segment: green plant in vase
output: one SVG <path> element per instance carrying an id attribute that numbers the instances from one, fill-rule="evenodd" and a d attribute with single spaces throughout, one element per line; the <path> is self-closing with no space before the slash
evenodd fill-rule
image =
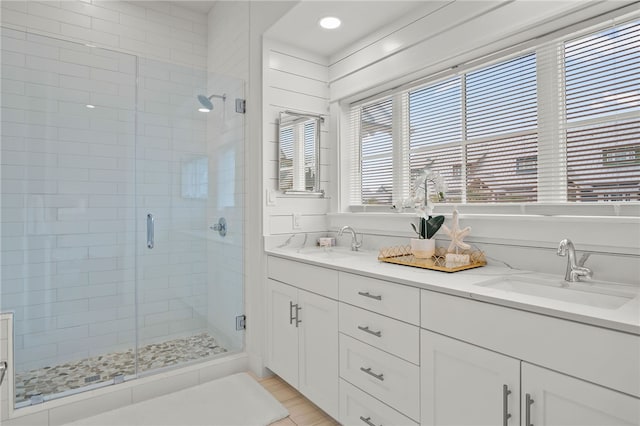
<path id="1" fill-rule="evenodd" d="M 409 199 L 403 201 L 403 207 L 414 207 L 419 217 L 418 227 L 412 223 L 411 225 L 418 237 L 411 240 L 412 252 L 415 257 L 422 258 L 429 258 L 433 256 L 435 252 L 435 242 L 432 238 L 438 231 L 445 221 L 444 216 L 433 216 L 433 205 L 435 201 L 440 201 L 444 200 L 446 189 L 446 183 L 438 171 L 431 169 L 430 164 L 424 168 L 416 178 L 413 187 L 413 196 Z M 433 184 L 435 191 L 435 197 L 430 197 L 429 184 Z"/>

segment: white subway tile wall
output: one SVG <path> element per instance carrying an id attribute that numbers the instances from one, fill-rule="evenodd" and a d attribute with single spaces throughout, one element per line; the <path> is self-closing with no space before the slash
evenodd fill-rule
<path id="1" fill-rule="evenodd" d="M 134 346 L 135 330 L 135 281 L 138 285 L 138 318 L 140 345 L 209 330 L 230 333 L 229 344 L 239 348 L 243 343 L 230 326 L 211 326 L 213 320 L 233 324 L 229 317 L 242 313 L 242 298 L 243 118 L 232 118 L 234 97 L 243 97 L 244 83 L 205 74 L 207 33 L 206 17 L 166 2 L 72 1 L 43 3 L 2 1 L 2 195 L 2 309 L 16 310 L 16 368 L 22 371 Z M 215 89 L 230 95 L 220 117 L 209 118 L 196 110 L 195 95 Z M 183 180 L 193 165 L 208 157 L 208 170 L 216 170 L 204 191 L 185 194 Z M 224 214 L 231 223 L 227 240 L 207 238 L 208 224 Z M 146 213 L 156 216 L 156 245 L 153 250 L 146 249 Z M 235 296 L 234 303 L 224 304 L 214 292 L 226 290 Z M 92 44 L 114 50 L 95 49 L 65 40 Z M 211 313 L 206 305 L 215 302 L 220 308 Z"/>
<path id="2" fill-rule="evenodd" d="M 129 331 L 134 325 L 96 332 L 95 325 L 133 316 L 134 286 L 122 284 L 133 281 L 134 263 L 126 261 L 135 253 L 133 242 L 135 187 L 127 182 L 134 179 L 136 83 L 136 57 L 3 27 L 2 38 L 2 91 L 3 95 L 2 136 L 2 311 L 14 311 L 16 371 L 25 371 L 134 345 Z M 35 13 L 46 14 L 50 6 L 26 4 Z M 69 21 L 74 16 L 61 10 L 50 17 Z M 110 172 L 122 176 L 126 180 L 112 180 L 96 171 Z M 6 57 L 22 59 L 7 64 Z M 109 204 L 99 203 L 105 196 L 111 200 Z"/>
<path id="3" fill-rule="evenodd" d="M 81 0 L 42 2 L 30 1 L 2 1 L 2 25 L 14 29 L 23 30 L 112 49 L 145 57 L 204 69 L 206 65 L 207 35 L 207 15 L 193 12 L 175 3 L 155 1 L 132 2 L 112 0 Z"/>

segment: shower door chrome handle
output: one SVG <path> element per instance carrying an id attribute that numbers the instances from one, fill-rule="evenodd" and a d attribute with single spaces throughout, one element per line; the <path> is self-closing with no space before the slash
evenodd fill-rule
<path id="1" fill-rule="evenodd" d="M 154 218 L 153 216 L 150 212 L 147 216 L 147 246 L 150 250 L 154 248 Z"/>

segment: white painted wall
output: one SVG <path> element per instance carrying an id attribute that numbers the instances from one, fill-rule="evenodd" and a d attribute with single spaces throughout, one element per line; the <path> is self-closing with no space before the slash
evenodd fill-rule
<path id="1" fill-rule="evenodd" d="M 264 235 L 322 231 L 326 229 L 326 215 L 329 211 L 330 200 L 328 191 L 327 197 L 286 195 L 278 190 L 278 130 L 277 123 L 280 112 L 287 110 L 325 116 L 325 121 L 321 124 L 320 145 L 320 169 L 321 189 L 327 191 L 334 180 L 327 167 L 333 144 L 330 140 L 328 130 L 330 126 L 329 107 L 328 64 L 326 58 L 311 54 L 291 46 L 265 38 L 263 45 L 263 153 L 263 182 L 265 190 L 275 195 L 275 205 L 265 205 L 264 216 Z M 301 215 L 300 229 L 293 229 L 293 213 Z"/>
<path id="2" fill-rule="evenodd" d="M 139 281 L 141 344 L 206 330 L 207 274 L 206 241 L 201 236 L 207 229 L 206 200 L 183 198 L 181 182 L 185 164 L 207 155 L 205 117 L 194 109 L 195 94 L 206 91 L 207 18 L 167 2 L 71 1 L 38 3 L 2 1 L 3 46 L 2 207 L 3 309 L 16 309 L 16 369 L 23 370 L 134 346 L 134 279 Z M 135 240 L 144 241 L 145 217 L 148 211 L 156 215 L 156 248 L 149 252 L 141 242 L 138 278 L 134 272 Z M 139 65 L 138 106 L 140 113 L 135 127 L 136 66 Z M 91 54 L 84 42 L 108 49 Z M 99 106 L 90 112 L 83 106 L 88 102 Z M 138 194 L 138 211 L 134 211 L 134 194 Z M 134 164 L 138 189 L 134 191 Z"/>

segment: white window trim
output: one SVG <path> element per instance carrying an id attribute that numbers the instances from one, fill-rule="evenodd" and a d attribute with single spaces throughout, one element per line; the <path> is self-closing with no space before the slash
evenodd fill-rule
<path id="1" fill-rule="evenodd" d="M 640 218 L 640 201 L 599 203 L 595 204 L 558 201 L 561 194 L 556 189 L 549 191 L 543 189 L 557 185 L 559 181 L 566 182 L 567 176 L 566 161 L 559 164 L 546 164 L 546 169 L 538 164 L 538 201 L 534 203 L 476 203 L 468 204 L 440 203 L 435 206 L 434 214 L 449 213 L 455 206 L 459 211 L 478 216 L 501 214 L 517 216 L 531 215 L 546 216 L 570 216 L 599 218 L 618 217 Z M 403 106 L 402 99 L 409 91 L 445 80 L 457 74 L 462 74 L 462 108 L 465 108 L 465 88 L 464 79 L 467 73 L 532 52 L 536 53 L 536 67 L 551 59 L 550 64 L 559 64 L 563 56 L 559 42 L 575 38 L 610 27 L 620 25 L 625 21 L 638 19 L 639 14 L 630 14 L 614 22 L 608 21 L 581 29 L 570 35 L 562 33 L 560 37 L 548 43 L 549 37 L 544 37 L 546 43 L 500 56 L 492 55 L 492 61 L 467 67 L 460 67 L 458 72 L 441 73 L 435 78 L 424 77 L 418 80 L 423 84 L 404 84 L 397 93 L 393 93 L 394 105 L 394 123 L 396 123 L 396 102 Z M 546 129 L 556 136 L 551 138 L 538 137 L 538 157 L 543 149 L 546 155 L 550 154 L 560 158 L 566 155 L 565 130 L 571 128 L 611 121 L 608 117 L 590 119 L 568 124 L 565 117 L 557 118 L 565 112 L 558 100 L 563 94 L 563 90 L 558 90 L 559 96 L 552 99 L 538 93 L 538 106 L 549 110 L 538 113 L 538 121 L 537 132 L 543 126 L 539 123 L 544 117 L 556 123 L 555 127 L 547 123 Z M 404 182 L 395 172 L 395 163 L 408 161 L 409 144 L 407 135 L 398 136 L 401 143 L 396 147 L 396 137 L 394 133 L 394 184 L 393 203 L 396 203 L 397 193 L 406 194 L 411 182 Z M 350 195 L 340 197 L 339 212 L 356 214 L 367 213 L 379 213 L 398 214 L 393 206 L 383 205 L 350 205 Z M 563 83 L 564 76 L 559 66 L 552 66 L 553 73 L 538 73 L 538 88 L 542 84 L 557 87 Z M 350 123 L 350 99 L 340 101 L 341 120 L 345 123 Z M 374 95 L 352 104 L 364 104 L 390 94 L 387 92 Z M 465 114 L 462 113 L 462 149 L 466 150 L 466 137 Z M 350 194 L 352 182 L 341 180 L 340 189 L 344 194 Z M 466 200 L 466 168 L 462 167 L 462 182 L 463 200 Z M 637 112 L 620 113 L 616 118 L 621 119 L 637 117 Z M 349 136 L 343 131 L 339 140 L 349 142 Z M 340 152 L 344 154 L 348 152 L 340 143 Z M 538 58 L 543 56 L 547 56 L 542 62 Z M 546 82 L 540 83 L 541 76 Z M 396 193 L 396 186 L 401 192 Z M 407 128 L 396 125 L 394 127 Z M 465 151 L 462 158 L 466 158 Z"/>

